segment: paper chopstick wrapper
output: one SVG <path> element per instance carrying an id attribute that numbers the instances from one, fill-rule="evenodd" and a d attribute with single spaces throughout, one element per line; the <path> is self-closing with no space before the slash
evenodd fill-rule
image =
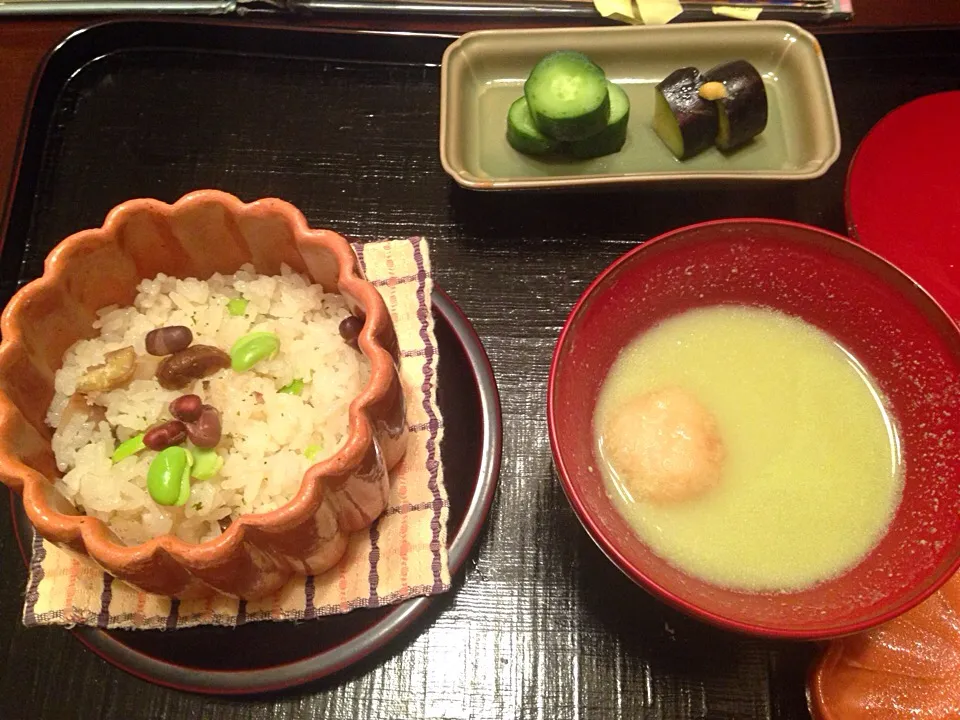
<path id="1" fill-rule="evenodd" d="M 741 20 L 756 20 L 762 12 L 762 8 L 758 7 L 751 8 L 747 7 L 719 6 L 712 7 L 713 14 Z"/>
<path id="2" fill-rule="evenodd" d="M 644 25 L 655 25 L 666 24 L 681 14 L 683 10 L 681 3 L 677 0 L 637 0 L 637 6 L 639 14 Z"/>
<path id="3" fill-rule="evenodd" d="M 361 608 L 381 607 L 413 597 L 445 592 L 450 586 L 447 552 L 447 522 L 449 508 L 440 456 L 443 426 L 436 395 L 438 353 L 431 310 L 432 279 L 428 246 L 423 237 L 353 245 L 367 277 L 379 290 L 394 320 L 401 353 L 400 374 L 404 387 L 410 436 L 407 453 L 392 473 L 391 494 L 386 511 L 371 528 L 353 534 L 345 555 L 338 566 L 318 577 L 295 577 L 273 596 L 249 602 L 218 595 L 203 599 L 182 601 L 142 592 L 107 575 L 92 563 L 35 536 L 23 614 L 24 625 L 89 625 L 104 628 L 147 629 L 174 629 L 206 624 L 232 626 L 260 620 L 306 620 Z"/>
<path id="4" fill-rule="evenodd" d="M 601 16 L 613 20 L 630 24 L 637 24 L 642 23 L 638 15 L 632 0 L 594 0 L 595 7 Z"/>
<path id="5" fill-rule="evenodd" d="M 602 17 L 630 24 L 660 25 L 668 23 L 682 13 L 683 9 L 679 0 L 593 0 L 595 7 Z"/>

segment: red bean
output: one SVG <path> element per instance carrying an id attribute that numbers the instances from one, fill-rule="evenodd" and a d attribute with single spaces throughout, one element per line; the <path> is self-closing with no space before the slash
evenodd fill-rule
<path id="1" fill-rule="evenodd" d="M 219 443 L 222 433 L 220 413 L 217 409 L 210 405 L 203 405 L 198 420 L 186 424 L 186 430 L 187 436 L 194 445 L 201 448 L 213 448 Z"/>
<path id="2" fill-rule="evenodd" d="M 201 398 L 195 394 L 187 394 L 174 399 L 169 405 L 169 412 L 176 418 L 186 423 L 193 422 L 199 418 L 203 404 Z"/>
<path id="3" fill-rule="evenodd" d="M 193 340 L 193 335 L 190 329 L 185 326 L 166 326 L 150 331 L 145 338 L 145 348 L 148 353 L 155 356 L 167 356 L 187 348 Z"/>
<path id="4" fill-rule="evenodd" d="M 151 450 L 160 451 L 172 446 L 180 444 L 186 440 L 188 435 L 187 427 L 179 420 L 171 420 L 161 424 L 153 426 L 144 434 L 143 441 L 144 445 Z"/>
<path id="5" fill-rule="evenodd" d="M 353 315 L 350 315 L 343 319 L 339 325 L 339 333 L 344 341 L 353 348 L 358 349 L 358 338 L 363 326 L 363 320 Z"/>
<path id="6" fill-rule="evenodd" d="M 198 379 L 211 375 L 230 366 L 230 357 L 223 351 L 215 347 L 198 344 L 189 347 L 163 359 L 157 369 L 155 378 L 164 389 L 181 389 Z"/>

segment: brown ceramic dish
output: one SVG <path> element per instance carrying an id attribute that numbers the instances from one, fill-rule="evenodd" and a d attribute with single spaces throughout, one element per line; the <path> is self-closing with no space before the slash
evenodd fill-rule
<path id="1" fill-rule="evenodd" d="M 117 578 L 154 593 L 182 597 L 209 594 L 212 590 L 252 599 L 274 591 L 295 573 L 319 573 L 333 566 L 344 553 L 348 534 L 371 524 L 384 509 L 389 482 L 388 471 L 403 455 L 407 438 L 402 387 L 397 370 L 398 346 L 393 323 L 378 291 L 364 279 L 348 242 L 332 231 L 310 229 L 299 210 L 275 198 L 247 204 L 224 192 L 205 190 L 189 194 L 172 205 L 149 199 L 132 200 L 112 209 L 102 227 L 77 233 L 60 243 L 46 259 L 43 276 L 17 292 L 0 319 L 0 480 L 22 494 L 26 515 L 42 537 L 62 547 L 88 556 Z M 241 516 L 220 537 L 202 544 L 191 544 L 169 534 L 136 546 L 124 546 L 102 521 L 79 513 L 55 488 L 50 479 L 57 473 L 45 415 L 54 393 L 53 378 L 69 345 L 92 334 L 97 309 L 113 304 L 131 305 L 139 280 L 160 274 L 205 278 L 216 272 L 230 274 L 249 261 L 259 273 L 278 274 L 282 262 L 331 291 L 342 293 L 353 313 L 366 318 L 358 345 L 371 363 L 371 380 L 349 407 L 349 437 L 339 453 L 308 468 L 297 496 L 274 512 Z"/>

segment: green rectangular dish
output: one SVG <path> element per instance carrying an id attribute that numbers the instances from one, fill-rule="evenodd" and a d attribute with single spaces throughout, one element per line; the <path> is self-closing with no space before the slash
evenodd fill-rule
<path id="1" fill-rule="evenodd" d="M 441 76 L 440 156 L 444 169 L 463 187 L 488 190 L 528 188 L 553 188 L 670 181 L 799 180 L 821 177 L 836 160 L 840 151 L 840 135 L 831 86 L 820 47 L 814 36 L 794 24 L 774 21 L 718 22 L 654 26 L 497 30 L 470 32 L 453 42 L 444 53 Z M 557 48 L 583 51 L 605 70 L 607 77 L 625 88 L 631 103 L 627 142 L 619 153 L 585 161 L 534 158 L 518 153 L 505 141 L 506 115 L 509 104 L 523 93 L 523 82 L 538 59 Z M 703 70 L 734 59 L 748 59 L 763 76 L 769 104 L 769 122 L 764 132 L 748 145 L 726 156 L 714 147 L 685 162 L 677 161 L 651 128 L 656 85 L 674 69 L 691 65 Z"/>

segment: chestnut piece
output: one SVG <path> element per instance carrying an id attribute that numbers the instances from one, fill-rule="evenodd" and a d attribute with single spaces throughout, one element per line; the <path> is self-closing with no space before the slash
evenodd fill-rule
<path id="1" fill-rule="evenodd" d="M 132 378 L 136 370 L 137 357 L 133 347 L 128 346 L 105 354 L 103 364 L 87 369 L 77 382 L 76 391 L 82 393 L 88 393 L 111 390 L 122 386 Z"/>

